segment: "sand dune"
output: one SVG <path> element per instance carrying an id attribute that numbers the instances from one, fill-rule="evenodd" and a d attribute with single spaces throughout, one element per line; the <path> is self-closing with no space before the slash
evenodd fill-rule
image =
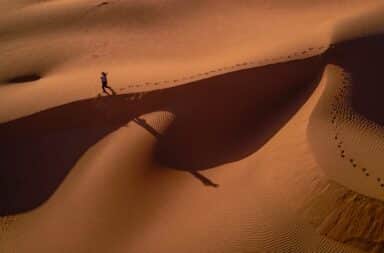
<path id="1" fill-rule="evenodd" d="M 2 3 L 7 10 L 0 20 L 0 48 L 5 60 L 0 72 L 0 216 L 0 252 L 353 252 L 382 250 L 381 209 L 382 202 L 380 161 L 382 114 L 380 107 L 382 43 L 383 5 L 381 1 L 282 1 L 155 1 L 26 0 Z M 108 71 L 115 96 L 102 96 L 98 82 L 99 71 Z M 345 204 L 345 199 L 365 199 L 356 215 L 364 215 L 363 226 L 347 215 L 356 205 Z M 341 158 L 341 150 L 333 140 L 335 127 L 343 133 L 342 149 L 351 161 Z M 378 206 L 374 216 L 365 206 Z M 345 215 L 335 222 L 331 219 L 341 213 Z M 369 167 L 369 171 L 362 171 L 362 164 Z M 343 84 L 341 70 L 347 78 Z M 373 225 L 372 233 L 364 232 Z M 339 86 L 345 93 L 337 94 Z"/>
<path id="2" fill-rule="evenodd" d="M 14 10 L 0 19 L 1 48 L 7 58 L 6 65 L 0 69 L 0 79 L 4 82 L 19 76 L 34 74 L 43 77 L 38 82 L 22 85 L 1 85 L 0 106 L 10 108 L 0 114 L 0 118 L 2 122 L 31 114 L 38 111 L 81 99 L 92 97 L 98 92 L 97 76 L 101 70 L 109 71 L 116 90 L 124 89 L 124 93 L 169 87 L 231 71 L 316 55 L 325 50 L 335 37 L 334 32 L 339 25 L 344 25 L 353 17 L 361 17 L 359 23 L 366 33 L 378 31 L 377 26 L 367 27 L 375 19 L 381 19 L 381 1 L 312 1 L 310 5 L 298 0 L 288 5 L 281 1 L 243 1 L 236 3 L 229 1 L 202 1 L 190 3 L 175 1 L 110 1 L 108 5 L 97 7 L 100 2 L 63 0 L 59 1 L 25 2 L 25 4 L 7 3 L 7 7 Z M 338 40 L 359 36 L 353 29 L 342 29 L 344 33 L 337 37 Z M 309 48 L 322 48 L 312 52 L 300 53 Z M 362 16 L 376 9 L 376 15 Z M 45 98 L 40 100 L 41 92 L 45 93 Z M 43 56 L 34 52 L 44 52 Z"/>
<path id="3" fill-rule="evenodd" d="M 48 110 L 0 125 L 0 133 L 3 145 L 0 164 L 3 168 L 0 178 L 6 179 L 1 184 L 1 215 L 32 209 L 47 199 L 53 192 L 67 173 L 86 150 L 107 134 L 116 130 L 141 114 L 156 110 L 167 109 L 179 117 L 159 144 L 157 158 L 164 164 L 182 170 L 193 171 L 210 168 L 226 162 L 236 161 L 249 155 L 262 146 L 295 112 L 312 91 L 321 71 L 322 60 L 318 57 L 295 62 L 275 65 L 268 67 L 246 70 L 204 80 L 175 88 L 147 93 L 139 99 L 140 94 L 135 94 L 95 98 L 76 102 Z M 302 71 L 299 76 L 295 71 L 299 67 Z M 20 159 L 13 159 L 16 152 Z M 241 123 L 242 131 L 237 131 Z M 275 75 L 280 79 L 269 78 Z M 50 154 L 45 154 L 47 150 L 51 150 Z M 283 101 L 279 96 L 286 96 Z M 236 90 L 232 87 L 236 82 Z M 28 125 L 28 132 L 24 127 Z"/>
<path id="4" fill-rule="evenodd" d="M 42 208 L 18 217 L 3 238 L 5 250 L 20 252 L 30 250 L 43 252 L 94 251 L 164 252 L 175 251 L 194 252 L 198 251 L 229 252 L 245 251 L 256 252 L 355 252 L 349 248 L 328 240 L 318 235 L 299 218 L 294 213 L 284 193 L 285 188 L 300 182 L 302 187 L 306 185 L 306 180 L 298 180 L 297 175 L 308 175 L 308 168 L 299 168 L 295 170 L 295 159 L 282 159 L 285 155 L 277 150 L 285 141 L 287 136 L 292 134 L 293 129 L 305 132 L 302 119 L 308 117 L 308 112 L 301 112 L 277 137 L 258 154 L 246 160 L 221 166 L 203 174 L 221 185 L 217 188 L 201 187 L 199 182 L 188 174 L 160 167 L 148 160 L 155 143 L 155 138 L 146 130 L 134 123 L 113 133 L 89 150 L 78 163 L 56 193 Z M 53 241 L 35 242 L 48 235 L 58 239 Z M 301 152 L 306 149 L 305 142 L 299 141 L 301 147 L 296 152 Z M 271 167 L 270 159 L 282 162 Z M 12 238 L 18 238 L 18 245 L 12 243 Z M 259 165 L 257 169 L 250 167 L 250 163 Z M 71 230 L 71 237 L 62 235 Z M 275 173 L 286 176 L 276 178 Z M 63 210 L 78 210 L 75 212 L 67 212 Z M 282 188 L 276 188 L 275 183 L 279 184 Z M 147 121 L 148 116 L 140 116 Z M 101 243 L 90 243 L 96 240 Z M 221 238 L 217 243 L 215 238 Z"/>
<path id="5" fill-rule="evenodd" d="M 334 70 L 336 78 L 331 75 L 330 87 L 324 95 L 318 107 L 312 117 L 313 121 L 309 127 L 309 132 L 319 163 L 327 163 L 322 165 L 328 176 L 334 180 L 346 186 L 351 189 L 377 199 L 383 199 L 383 186 L 381 180 L 383 176 L 380 168 L 382 148 L 381 140 L 382 132 L 381 126 L 374 122 L 368 120 L 362 115 L 355 112 L 351 105 L 351 86 L 347 84 L 350 77 L 342 72 L 337 73 L 337 70 Z M 362 180 L 367 181 L 367 183 L 362 183 Z"/>
<path id="6" fill-rule="evenodd" d="M 381 95 L 383 89 L 380 84 L 383 78 L 380 73 L 383 59 L 382 49 L 383 36 L 372 36 L 367 38 L 343 43 L 330 50 L 327 54 L 330 63 L 335 64 L 342 69 L 338 70 L 334 68 L 329 76 L 329 84 L 311 118 L 311 123 L 309 127 L 309 135 L 319 162 L 327 173 L 329 177 L 353 190 L 371 197 L 383 200 L 384 185 L 381 181 L 384 175 L 380 168 L 383 149 L 382 139 L 383 133 L 383 113 L 381 109 L 382 100 Z M 369 180 L 367 184 L 362 184 L 360 180 Z"/>

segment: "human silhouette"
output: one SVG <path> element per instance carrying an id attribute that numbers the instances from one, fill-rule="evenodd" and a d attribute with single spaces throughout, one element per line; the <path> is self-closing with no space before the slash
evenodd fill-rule
<path id="1" fill-rule="evenodd" d="M 105 72 L 101 72 L 101 77 L 100 77 L 102 85 L 103 92 L 109 95 L 111 95 L 105 90 L 107 89 L 111 91 L 113 96 L 114 94 L 115 96 L 115 91 L 109 86 L 108 85 L 107 73 Z"/>

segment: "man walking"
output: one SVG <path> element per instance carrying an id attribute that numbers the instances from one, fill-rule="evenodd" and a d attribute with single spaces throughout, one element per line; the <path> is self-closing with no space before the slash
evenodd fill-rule
<path id="1" fill-rule="evenodd" d="M 109 95 L 109 93 L 105 90 L 108 89 L 112 92 L 112 95 L 116 94 L 115 93 L 113 89 L 109 86 L 108 87 L 107 73 L 103 72 L 101 74 L 100 80 L 101 79 L 102 86 L 103 92 Z"/>

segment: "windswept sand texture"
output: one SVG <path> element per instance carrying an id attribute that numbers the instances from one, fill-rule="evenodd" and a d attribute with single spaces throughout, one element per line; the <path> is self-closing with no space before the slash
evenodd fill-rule
<path id="1" fill-rule="evenodd" d="M 363 245 L 370 241 L 371 247 L 364 247 L 381 253 L 384 249 L 384 239 L 383 235 L 384 219 L 384 207 L 381 202 L 384 198 L 384 186 L 382 166 L 384 146 L 383 139 L 383 112 L 380 108 L 382 103 L 381 97 L 383 78 L 381 74 L 382 55 L 383 36 L 372 36 L 360 40 L 343 43 L 328 52 L 330 61 L 339 66 L 329 66 L 329 73 L 326 88 L 312 114 L 308 130 L 309 138 L 318 162 L 330 179 L 354 191 L 343 190 L 339 187 L 325 186 L 323 195 L 332 195 L 332 201 L 326 198 L 315 206 L 322 206 L 326 202 L 334 206 L 320 216 L 324 217 L 319 222 L 315 209 L 307 215 L 312 222 L 316 224 L 321 232 L 337 240 Z M 375 202 L 372 198 L 380 200 Z M 316 212 L 321 213 L 322 209 Z"/>
<path id="2" fill-rule="evenodd" d="M 384 172 L 381 167 L 383 148 L 383 128 L 378 124 L 368 120 L 362 115 L 355 112 L 352 106 L 352 95 L 351 78 L 348 74 L 333 69 L 328 86 L 320 102 L 318 107 L 312 116 L 313 120 L 309 127 L 309 133 L 316 153 L 319 157 L 319 163 L 327 163 L 322 165 L 330 178 L 346 186 L 351 189 L 377 199 L 384 200 L 384 185 L 382 181 L 384 177 Z M 329 159 L 332 153 L 335 159 Z"/>
<path id="3" fill-rule="evenodd" d="M 383 113 L 380 109 L 381 73 L 383 45 L 384 6 L 382 1 L 341 0 L 337 1 L 262 0 L 258 1 L 111 1 L 54 0 L 46 1 L 0 1 L 4 15 L 0 18 L 0 46 L 3 62 L 0 73 L 0 216 L 0 252 L 263 252 L 341 252 L 382 251 L 383 194 L 381 165 Z M 115 96 L 102 96 L 98 77 L 101 71 L 108 71 L 110 84 L 116 92 Z M 361 226 L 357 221 L 362 214 Z"/>

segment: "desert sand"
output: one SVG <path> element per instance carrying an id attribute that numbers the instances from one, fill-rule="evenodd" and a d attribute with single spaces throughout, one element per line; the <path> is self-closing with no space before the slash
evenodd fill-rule
<path id="1" fill-rule="evenodd" d="M 0 179 L 0 252 L 365 252 L 383 252 L 383 173 L 380 168 L 383 145 L 380 90 L 384 13 L 384 6 L 381 1 L 214 1 L 74 1 L 70 0 L 20 1 L 2 3 L 5 13 L 0 19 L 0 48 L 4 59 L 0 74 L 0 136 L 1 140 Z M 99 79 L 100 71 L 106 71 L 116 95 L 102 95 Z"/>

